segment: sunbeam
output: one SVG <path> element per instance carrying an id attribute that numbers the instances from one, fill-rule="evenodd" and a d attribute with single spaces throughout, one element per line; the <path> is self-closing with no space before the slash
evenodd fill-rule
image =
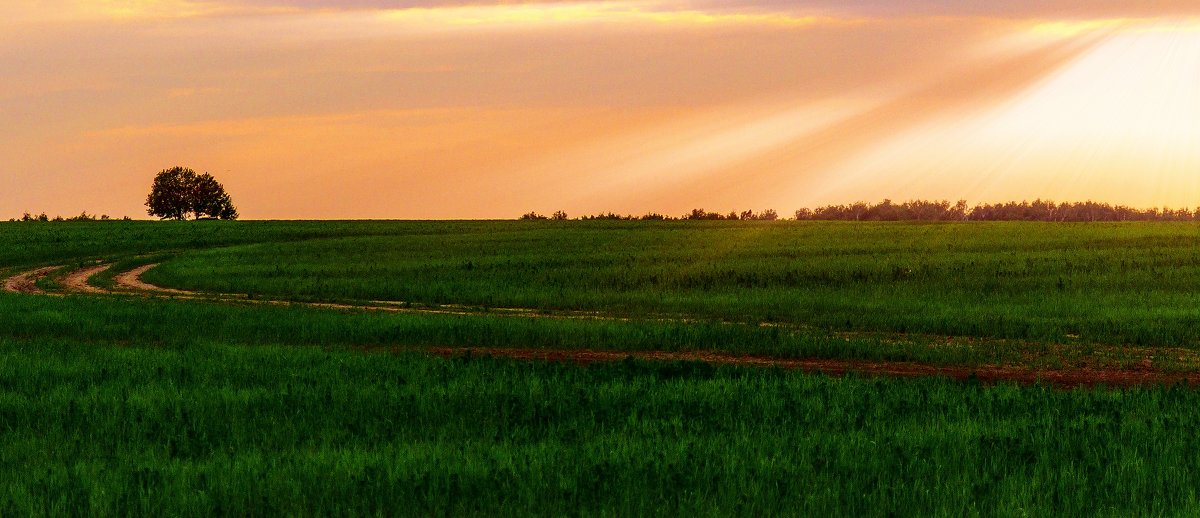
<path id="1" fill-rule="evenodd" d="M 1103 31 L 1070 38 L 1055 38 L 1030 48 L 984 56 L 972 52 L 972 61 L 945 66 L 935 77 L 868 91 L 849 92 L 830 99 L 793 106 L 740 106 L 701 118 L 691 117 L 578 151 L 541 167 L 555 169 L 573 166 L 573 175 L 561 180 L 560 192 L 571 192 L 570 185 L 585 185 L 568 204 L 601 210 L 606 205 L 632 211 L 660 209 L 678 211 L 697 206 L 786 206 L 807 200 L 807 193 L 825 183 L 838 181 L 829 175 L 841 164 L 872 151 L 895 136 L 944 118 L 982 111 L 1005 101 L 1087 52 L 1106 36 Z"/>
<path id="2" fill-rule="evenodd" d="M 1193 23 L 1158 23 L 1128 27 L 1001 105 L 982 113 L 942 120 L 906 132 L 838 169 L 814 196 L 822 199 L 843 200 L 914 196 L 997 201 L 1035 197 L 1093 199 L 1143 206 L 1190 206 L 1200 201 L 1200 96 L 1195 88 L 1200 80 L 1200 26 Z"/>

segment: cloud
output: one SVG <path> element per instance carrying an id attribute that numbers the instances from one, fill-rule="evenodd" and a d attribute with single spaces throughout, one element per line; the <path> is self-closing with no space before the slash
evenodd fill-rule
<path id="1" fill-rule="evenodd" d="M 691 21 L 708 22 L 725 20 L 760 21 L 823 18 L 844 18 L 983 17 L 1017 19 L 1057 19 L 1138 18 L 1176 16 L 1200 16 L 1200 4 L 1193 0 L 1143 0 L 1135 2 L 1124 0 L 1010 0 L 1001 2 L 980 0 L 618 0 L 596 1 L 559 0 L 155 0 L 18 0 L 15 5 L 6 7 L 4 23 L 11 24 L 25 21 L 177 19 L 184 18 L 318 12 L 372 12 L 468 10 L 475 12 L 586 12 L 598 16 L 618 16 L 638 13 L 646 17 L 690 13 Z"/>
<path id="2" fill-rule="evenodd" d="M 662 23 L 618 35 L 596 25 L 573 30 L 534 30 L 484 34 L 467 32 L 415 37 L 405 31 L 362 32 L 364 12 L 240 19 L 213 18 L 133 27 L 89 27 L 46 31 L 16 48 L 0 48 L 0 59 L 20 82 L 0 84 L 1 115 L 13 129 L 0 147 L 10 174 L 0 179 L 0 205 L 63 213 L 94 212 L 139 215 L 147 174 L 178 163 L 220 174 L 238 194 L 246 217 L 505 217 L 531 210 L 555 210 L 538 203 L 581 198 L 597 192 L 592 179 L 619 171 L 577 159 L 552 169 L 535 167 L 546 157 L 633 135 L 674 133 L 670 138 L 696 137 L 690 148 L 720 142 L 724 135 L 753 140 L 757 131 L 792 135 L 811 120 L 799 115 L 757 123 L 744 117 L 765 112 L 741 107 L 764 104 L 799 106 L 881 86 L 888 88 L 939 69 L 976 41 L 976 28 L 964 24 L 820 25 L 798 30 L 734 24 L 714 30 L 684 30 Z M 588 210 L 672 210 L 682 199 L 635 203 L 636 193 L 617 191 L 589 200 Z M 68 86 L 107 85 L 103 90 L 77 89 L 48 92 L 38 87 L 57 84 Z M 697 135 L 689 122 L 713 110 L 730 115 L 702 116 L 705 132 Z M 652 139 L 641 139 L 624 153 L 649 152 Z M 345 35 L 329 38 L 330 25 L 347 25 Z M 730 118 L 746 122 L 745 131 L 729 127 Z M 584 205 L 562 206 L 577 213 Z M 642 170 L 656 176 L 663 168 Z"/>
<path id="3" fill-rule="evenodd" d="M 535 210 L 682 211 L 696 203 L 764 207 L 770 196 L 786 196 L 839 161 L 869 152 L 878 143 L 936 118 L 992 106 L 1036 83 L 1077 56 L 1067 44 L 1122 25 L 1112 20 L 1189 7 L 1180 2 L 1072 2 L 886 1 L 663 0 L 592 2 L 496 2 L 348 0 L 49 0 L 22 2 L 0 24 L 28 25 L 0 33 L 1 115 L 9 132 L 0 144 L 0 208 L 138 215 L 147 174 L 178 163 L 223 174 L 241 193 L 247 217 L 505 217 Z"/>
<path id="4" fill-rule="evenodd" d="M 1200 15 L 1200 4 L 1192 0 L 1143 0 L 1132 2 L 1125 0 L 1089 0 L 1083 2 L 1076 0 L 838 0 L 697 0 L 674 2 L 691 8 L 821 13 L 832 15 L 881 17 L 887 18 L 904 17 L 993 17 L 1023 19 L 1037 18 L 1070 19 L 1085 19 L 1119 17 L 1147 17 Z"/>
<path id="5" fill-rule="evenodd" d="M 859 92 L 834 103 L 800 101 L 763 110 L 744 107 L 717 115 L 675 123 L 600 145 L 544 166 L 559 170 L 571 167 L 579 174 L 591 171 L 588 188 L 557 188 L 557 192 L 579 192 L 581 197 L 570 201 L 587 206 L 588 200 L 605 200 L 590 210 L 608 210 L 603 205 L 621 203 L 624 211 L 658 210 L 685 211 L 690 206 L 784 206 L 804 199 L 807 190 L 826 181 L 825 174 L 839 164 L 871 150 L 899 133 L 941 118 L 984 110 L 1002 103 L 1089 50 L 1096 39 L 1055 42 L 1030 51 L 994 56 L 944 71 L 921 86 L 873 96 Z"/>
<path id="6" fill-rule="evenodd" d="M 507 1 L 465 0 L 203 0 L 215 3 L 250 7 L 337 10 L 383 10 L 448 8 L 465 6 L 484 7 L 523 5 L 602 4 L 627 6 L 656 11 L 677 11 L 700 10 L 718 12 L 737 11 L 751 13 L 775 12 L 813 15 L 872 16 L 889 17 L 906 16 L 972 16 L 1018 18 L 1071 18 L 1171 16 L 1200 14 L 1200 6 L 1193 0 L 1144 0 L 1133 2 L 1126 0 L 1011 0 L 1003 1 L 981 0 L 611 0 L 604 2 L 582 2 L 571 0 L 515 0 Z"/>

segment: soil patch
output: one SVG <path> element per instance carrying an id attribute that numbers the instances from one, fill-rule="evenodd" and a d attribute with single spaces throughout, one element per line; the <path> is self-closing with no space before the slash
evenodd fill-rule
<path id="1" fill-rule="evenodd" d="M 88 281 L 94 276 L 111 268 L 112 264 L 103 264 L 77 270 L 69 274 L 62 279 L 62 286 L 68 291 L 80 293 L 95 294 L 101 294 L 108 293 L 108 291 L 91 285 Z"/>
<path id="2" fill-rule="evenodd" d="M 30 271 L 20 273 L 9 278 L 4 281 L 4 290 L 10 292 L 16 293 L 37 294 L 42 294 L 46 292 L 37 286 L 37 282 L 47 276 L 51 273 L 61 268 L 60 266 L 49 266 Z"/>
<path id="3" fill-rule="evenodd" d="M 137 291 L 150 292 L 162 294 L 189 295 L 198 295 L 193 292 L 160 287 L 143 281 L 140 277 L 147 271 L 159 265 L 156 263 L 141 266 L 126 272 L 120 274 L 114 277 L 115 284 L 121 288 Z"/>
<path id="4" fill-rule="evenodd" d="M 1146 366 L 1122 369 L 1089 368 L 1033 369 L 1027 367 L 988 365 L 974 367 L 926 364 L 913 362 L 888 362 L 828 359 L 787 359 L 753 356 L 742 356 L 711 352 L 670 352 L 656 351 L 622 352 L 579 350 L 549 350 L 482 348 L 433 348 L 426 350 L 434 355 L 451 358 L 472 355 L 481 355 L 535 361 L 550 361 L 586 364 L 623 361 L 628 358 L 651 361 L 688 361 L 714 364 L 780 368 L 832 375 L 858 374 L 868 376 L 909 377 L 939 377 L 990 384 L 1002 382 L 1013 382 L 1026 385 L 1041 384 L 1064 388 L 1103 386 L 1114 387 L 1129 387 L 1178 384 L 1185 383 L 1190 386 L 1200 385 L 1200 373 L 1160 371 Z"/>
<path id="5" fill-rule="evenodd" d="M 878 333 L 833 332 L 838 338 L 876 338 L 882 343 L 927 343 L 930 347 L 983 346 L 1013 348 L 1022 352 L 1020 364 L 1007 364 L 1010 359 L 996 359 L 1003 365 L 942 365 L 905 361 L 890 361 L 774 358 L 713 352 L 614 351 L 469 348 L 431 348 L 430 353 L 448 357 L 477 354 L 528 360 L 573 362 L 581 364 L 622 361 L 629 357 L 653 361 L 696 361 L 717 364 L 783 368 L 837 375 L 855 373 L 863 375 L 905 377 L 936 376 L 987 383 L 1012 382 L 1027 384 L 1039 383 L 1063 387 L 1106 385 L 1117 387 L 1183 383 L 1200 386 L 1200 358 L 1195 350 L 1172 348 L 1140 348 L 1105 345 L 1072 344 L 1034 345 L 1015 340 Z M 148 264 L 117 275 L 114 279 L 120 290 L 148 295 L 219 302 L 320 308 L 347 311 L 373 311 L 422 314 L 473 315 L 487 314 L 529 318 L 635 320 L 624 317 L 599 314 L 545 314 L 533 309 L 471 310 L 464 306 L 412 307 L 402 303 L 375 301 L 364 304 L 352 304 L 250 299 L 244 295 L 202 293 L 161 287 L 143 281 L 140 276 L 159 264 Z M 87 279 L 109 267 L 99 265 L 74 272 L 64 282 L 67 289 L 89 293 L 106 293 L 87 284 Z M 9 281 L 15 288 L 36 290 L 36 280 L 57 268 L 50 267 L 12 277 Z"/>

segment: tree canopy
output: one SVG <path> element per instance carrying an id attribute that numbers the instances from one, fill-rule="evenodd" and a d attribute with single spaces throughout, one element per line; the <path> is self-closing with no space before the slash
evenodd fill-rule
<path id="1" fill-rule="evenodd" d="M 238 218 L 238 213 L 222 184 L 208 173 L 200 174 L 191 169 L 182 167 L 176 167 L 159 172 L 155 177 L 150 194 L 147 199 L 148 214 L 164 219 L 181 220 L 191 218 L 196 219 L 207 218 L 233 220 Z"/>

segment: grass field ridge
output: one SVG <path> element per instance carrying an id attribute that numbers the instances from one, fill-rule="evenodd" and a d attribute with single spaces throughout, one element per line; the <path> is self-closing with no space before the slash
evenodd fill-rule
<path id="1" fill-rule="evenodd" d="M 116 221 L 102 225 L 0 226 L 21 251 L 0 250 L 5 279 L 62 264 L 33 284 L 46 294 L 0 293 L 0 462 L 18 467 L 0 476 L 0 514 L 260 515 L 265 514 L 387 514 L 397 508 L 438 515 L 859 514 L 995 515 L 1019 508 L 1033 514 L 1193 514 L 1200 506 L 1192 476 L 1200 467 L 1188 430 L 1200 423 L 1195 385 L 1200 367 L 1200 265 L 1194 224 L 835 224 L 572 222 L 404 222 L 145 225 Z M 188 294 L 128 289 L 130 278 Z"/>

